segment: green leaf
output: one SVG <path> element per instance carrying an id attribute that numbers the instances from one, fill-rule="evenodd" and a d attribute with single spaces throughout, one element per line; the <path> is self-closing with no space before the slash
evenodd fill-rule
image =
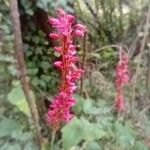
<path id="1" fill-rule="evenodd" d="M 148 146 L 147 148 L 146 145 L 142 142 L 139 141 L 137 142 L 136 143 L 132 148 L 132 150 L 148 150 Z"/>
<path id="2" fill-rule="evenodd" d="M 61 56 L 60 53 L 54 51 L 54 56 L 58 58 Z"/>
<path id="3" fill-rule="evenodd" d="M 37 54 L 43 55 L 41 54 L 43 54 L 42 47 L 38 47 L 35 52 Z"/>
<path id="4" fill-rule="evenodd" d="M 5 119 L 1 120 L 0 125 L 0 137 L 3 137 L 11 135 L 12 133 L 18 130 L 21 130 L 21 125 L 17 122 L 15 120 L 4 118 Z"/>
<path id="5" fill-rule="evenodd" d="M 107 133 L 102 129 L 101 129 L 100 125 L 95 123 L 91 123 L 87 120 L 84 118 L 82 118 L 81 121 L 83 126 L 83 130 L 84 134 L 83 139 L 85 139 L 87 141 L 91 141 L 99 139 L 100 139 Z"/>
<path id="6" fill-rule="evenodd" d="M 18 144 L 20 143 L 12 143 L 14 144 L 10 143 L 6 142 L 8 143 L 6 143 L 1 147 L 0 148 L 2 150 L 21 150 L 22 149 L 20 145 Z"/>
<path id="7" fill-rule="evenodd" d="M 69 150 L 70 148 L 77 144 L 82 140 L 83 134 L 82 126 L 79 119 L 78 118 L 74 118 L 71 122 L 66 125 L 62 130 L 62 132 L 63 146 L 65 150 Z"/>
<path id="8" fill-rule="evenodd" d="M 28 15 L 32 16 L 34 14 L 32 9 L 28 9 L 25 11 Z"/>
<path id="9" fill-rule="evenodd" d="M 86 100 L 83 107 L 83 111 L 87 114 L 90 112 L 88 111 L 92 111 L 92 104 L 91 100 L 87 99 L 89 100 Z"/>
<path id="10" fill-rule="evenodd" d="M 73 112 L 75 112 L 75 114 L 79 114 L 83 109 L 83 107 L 85 99 L 84 99 L 80 96 L 78 95 L 74 95 L 74 97 L 77 101 L 77 103 L 73 108 Z"/>
<path id="11" fill-rule="evenodd" d="M 39 71 L 38 68 L 32 68 L 28 69 L 29 76 L 30 75 L 34 75 L 34 76 L 39 73 L 37 72 Z"/>
<path id="12" fill-rule="evenodd" d="M 5 55 L 1 55 L 0 58 L 0 62 L 7 62 L 10 63 L 8 62 L 13 63 L 15 62 L 14 57 Z"/>
<path id="13" fill-rule="evenodd" d="M 82 140 L 89 141 L 87 142 L 95 140 L 100 139 L 106 134 L 104 130 L 101 129 L 100 125 L 95 123 L 91 123 L 87 120 L 83 118 L 82 119 L 74 118 L 73 120 L 62 129 L 62 136 L 64 149 L 67 150 L 81 142 Z"/>
<path id="14" fill-rule="evenodd" d="M 101 58 L 100 54 L 95 53 L 91 53 L 91 56 L 88 57 L 93 58 L 101 59 L 99 58 Z"/>
<path id="15" fill-rule="evenodd" d="M 120 145 L 124 147 L 133 145 L 135 142 L 135 141 L 132 128 L 127 126 L 125 126 L 118 122 L 117 122 L 114 124 L 115 128 L 115 133 L 117 137 L 117 141 Z"/>
<path id="16" fill-rule="evenodd" d="M 40 65 L 41 67 L 42 68 L 46 70 L 50 68 L 51 65 L 50 64 L 48 61 L 42 61 Z"/>
<path id="17" fill-rule="evenodd" d="M 98 143 L 94 141 L 93 141 L 89 143 L 88 143 L 86 147 L 86 150 L 102 150 Z"/>
<path id="18" fill-rule="evenodd" d="M 28 143 L 28 145 L 27 143 L 24 149 L 25 150 L 37 150 L 38 149 L 37 146 L 32 143 Z"/>
<path id="19" fill-rule="evenodd" d="M 20 110 L 28 116 L 30 117 L 31 116 L 27 101 L 26 100 L 24 93 L 21 87 L 22 86 L 16 86 L 18 87 L 14 87 L 8 95 L 8 99 L 11 104 L 12 102 L 12 104 L 17 106 Z"/>

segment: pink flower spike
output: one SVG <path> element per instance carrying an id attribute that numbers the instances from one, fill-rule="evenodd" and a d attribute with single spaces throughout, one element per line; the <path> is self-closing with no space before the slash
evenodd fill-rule
<path id="1" fill-rule="evenodd" d="M 60 39 L 60 35 L 59 35 L 55 33 L 50 33 L 49 37 L 50 35 L 50 39 L 51 37 L 53 40 L 57 40 Z"/>
<path id="2" fill-rule="evenodd" d="M 57 9 L 57 14 L 58 18 L 51 18 L 50 17 L 49 22 L 52 26 L 56 28 L 57 33 L 51 33 L 50 36 L 53 40 L 58 40 L 60 46 L 56 47 L 54 47 L 55 51 L 59 52 L 61 57 L 61 60 L 55 62 L 54 65 L 60 69 L 61 73 L 61 75 L 60 90 L 58 94 L 54 99 L 52 103 L 49 108 L 46 118 L 47 119 L 47 123 L 53 127 L 53 129 L 57 131 L 57 130 L 61 128 L 62 125 L 65 121 L 66 123 L 69 121 L 73 118 L 73 114 L 71 112 L 71 108 L 75 105 L 76 101 L 73 97 L 73 94 L 76 89 L 75 81 L 77 81 L 81 76 L 83 72 L 81 69 L 77 69 L 76 63 L 78 59 L 76 55 L 77 49 L 76 51 L 77 46 L 75 45 L 74 44 L 74 37 L 83 37 L 85 33 L 86 29 L 83 25 L 79 24 L 74 26 L 75 22 L 75 17 L 72 15 L 66 14 L 66 12 L 61 9 Z"/>
<path id="3" fill-rule="evenodd" d="M 61 68 L 62 68 L 62 61 L 56 61 L 54 64 L 56 67 Z"/>

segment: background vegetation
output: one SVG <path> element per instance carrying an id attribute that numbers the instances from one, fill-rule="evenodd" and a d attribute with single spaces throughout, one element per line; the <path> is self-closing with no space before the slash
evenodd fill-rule
<path id="1" fill-rule="evenodd" d="M 10 0 L 1 0 L 0 3 L 0 87 L 0 150 L 38 150 L 40 144 L 42 150 L 48 150 L 52 131 L 46 124 L 45 119 L 45 114 L 53 97 L 57 92 L 59 84 L 59 72 L 53 66 L 53 61 L 60 57 L 52 48 L 54 44 L 47 36 L 52 30 L 47 21 L 48 17 L 55 16 L 55 10 L 60 7 L 71 13 L 75 14 L 79 21 L 83 23 L 87 26 L 88 32 L 86 38 L 81 41 L 77 41 L 80 45 L 78 52 L 80 61 L 79 65 L 85 70 L 85 75 L 78 84 L 78 92 L 75 96 L 78 101 L 77 105 L 72 109 L 76 116 L 71 122 L 63 127 L 56 136 L 54 146 L 54 150 L 146 150 L 150 149 L 150 63 L 150 7 L 149 0 L 71 0 L 59 0 L 55 1 L 51 0 L 22 0 L 18 1 L 19 10 L 23 43 L 23 50 L 27 70 L 27 74 L 31 89 L 30 94 L 32 99 L 37 106 L 39 118 L 39 123 L 42 140 L 37 144 L 36 131 L 30 110 L 20 83 L 20 78 L 14 43 L 13 26 L 10 14 Z M 115 68 L 118 61 L 118 48 L 121 44 L 124 47 L 130 56 L 130 82 L 126 87 L 125 91 L 126 103 L 126 111 L 122 114 L 117 115 L 114 109 L 115 89 L 114 83 L 115 77 Z"/>

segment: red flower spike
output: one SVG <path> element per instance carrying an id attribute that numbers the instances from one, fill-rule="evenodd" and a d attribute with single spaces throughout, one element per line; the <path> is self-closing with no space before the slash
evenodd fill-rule
<path id="1" fill-rule="evenodd" d="M 52 126 L 55 130 L 59 129 L 62 123 L 65 122 L 67 123 L 69 121 L 73 118 L 73 114 L 70 111 L 71 107 L 75 105 L 76 101 L 77 100 L 73 99 L 73 94 L 76 89 L 76 86 L 74 82 L 80 79 L 81 75 L 83 74 L 83 70 L 79 69 L 76 69 L 75 64 L 78 60 L 77 56 L 75 55 L 76 53 L 76 47 L 78 46 L 75 46 L 73 41 L 74 37 L 82 37 L 85 35 L 86 27 L 80 24 L 73 26 L 75 21 L 75 17 L 71 15 L 66 14 L 62 9 L 58 9 L 57 12 L 58 19 L 52 18 L 49 19 L 49 23 L 54 27 L 56 28 L 57 32 L 58 33 L 51 33 L 50 36 L 53 40 L 60 40 L 61 45 L 57 47 L 54 47 L 55 50 L 61 54 L 61 61 L 57 61 L 53 64 L 56 66 L 60 69 L 61 69 L 61 73 L 62 79 L 60 89 L 58 96 L 55 97 L 52 103 L 49 108 L 46 119 L 47 119 L 47 123 Z"/>

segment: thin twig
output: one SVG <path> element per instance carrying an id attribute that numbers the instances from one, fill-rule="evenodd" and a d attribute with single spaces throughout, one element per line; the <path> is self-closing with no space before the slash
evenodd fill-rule
<path id="1" fill-rule="evenodd" d="M 52 133 L 51 143 L 50 147 L 51 146 L 50 150 L 55 150 L 53 149 L 54 145 L 54 144 L 56 132 L 55 129 Z"/>
<path id="2" fill-rule="evenodd" d="M 139 57 L 137 64 L 135 75 L 133 81 L 132 97 L 131 100 L 131 116 L 133 116 L 133 109 L 134 105 L 135 93 L 136 85 L 139 73 L 140 65 L 141 63 L 142 53 L 144 49 L 146 41 L 148 34 L 149 25 L 150 17 L 150 5 L 148 8 L 146 21 L 144 30 L 144 34 L 141 47 Z"/>
<path id="3" fill-rule="evenodd" d="M 145 93 L 146 103 L 147 103 L 150 98 L 150 47 L 148 50 L 148 57 L 147 55 L 148 61 L 147 67 L 146 78 L 146 95 Z"/>
<path id="4" fill-rule="evenodd" d="M 132 55 L 133 57 L 134 51 L 136 48 L 137 43 L 140 37 L 137 35 L 134 39 L 129 48 L 129 56 L 131 59 Z M 144 22 L 143 20 L 137 29 L 137 32 L 138 34 L 141 30 L 142 26 Z"/>
<path id="5" fill-rule="evenodd" d="M 109 48 L 115 48 L 120 49 L 120 45 L 123 47 L 121 48 L 124 48 L 128 53 L 128 47 L 127 46 L 123 44 L 117 45 L 115 45 L 111 44 L 113 45 L 108 45 L 104 46 L 99 49 L 95 50 L 94 53 L 96 53 Z"/>
<path id="6" fill-rule="evenodd" d="M 30 91 L 29 82 L 28 84 L 27 75 L 27 71 L 24 60 L 23 49 L 22 39 L 21 34 L 21 30 L 19 16 L 18 4 L 17 0 L 10 0 L 10 9 L 12 18 L 13 26 L 14 38 L 15 46 L 15 50 L 16 58 L 18 63 L 20 75 L 20 79 L 22 87 L 23 90 L 28 104 L 30 109 L 33 121 L 35 127 L 38 140 L 39 149 L 41 149 L 41 142 L 42 138 L 40 130 L 39 122 L 39 118 L 37 108 L 35 103 L 32 98 Z"/>
<path id="7" fill-rule="evenodd" d="M 83 47 L 83 51 L 82 64 L 82 68 L 86 74 L 86 69 L 85 71 L 86 67 L 86 65 L 85 67 L 86 63 L 87 49 L 87 33 L 84 39 Z M 81 80 L 80 84 L 81 82 L 80 87 L 80 95 L 84 96 L 83 95 L 84 82 L 84 78 L 82 77 L 81 76 Z"/>

